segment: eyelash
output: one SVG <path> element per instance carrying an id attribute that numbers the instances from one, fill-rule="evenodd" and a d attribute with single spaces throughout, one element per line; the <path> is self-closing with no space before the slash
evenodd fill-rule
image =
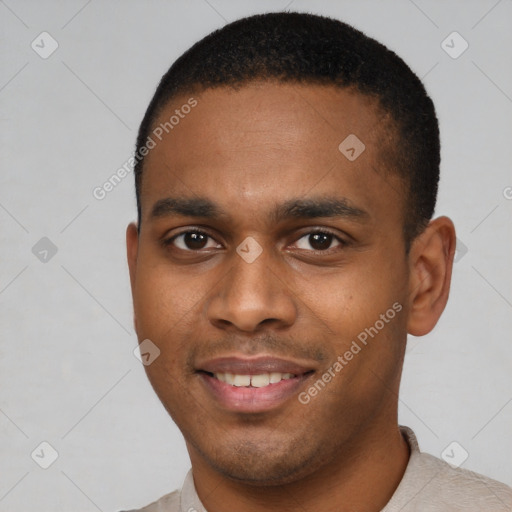
<path id="1" fill-rule="evenodd" d="M 324 229 L 314 229 L 302 234 L 296 241 L 296 242 L 307 236 L 315 234 L 322 234 L 330 236 L 339 243 L 341 247 L 348 247 L 349 242 L 341 238 L 331 231 Z M 199 234 L 209 238 L 209 239 L 216 240 L 208 232 L 198 229 L 189 229 L 176 234 L 169 238 L 162 241 L 163 246 L 166 247 L 172 246 L 174 242 L 178 237 L 191 233 Z M 324 250 L 313 250 L 299 249 L 301 250 L 316 253 L 327 253 L 334 248 L 329 248 Z M 202 250 L 184 249 L 176 248 L 191 253 L 198 252 L 202 252 Z"/>

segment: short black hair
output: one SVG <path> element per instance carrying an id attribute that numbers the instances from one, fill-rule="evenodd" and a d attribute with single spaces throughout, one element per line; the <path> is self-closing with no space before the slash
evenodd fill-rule
<path id="1" fill-rule="evenodd" d="M 144 161 L 140 154 L 162 109 L 176 96 L 218 87 L 239 87 L 250 82 L 263 80 L 303 84 L 320 84 L 351 89 L 375 99 L 383 115 L 391 118 L 396 144 L 384 150 L 382 156 L 388 163 L 387 167 L 398 174 L 405 187 L 404 235 L 407 251 L 411 242 L 426 226 L 434 213 L 439 177 L 440 153 L 439 128 L 434 106 L 421 81 L 401 58 L 382 44 L 344 22 L 323 16 L 296 12 L 279 12 L 249 16 L 228 24 L 203 38 L 178 58 L 162 78 L 148 107 L 139 129 L 136 147 L 135 179 L 139 229 L 141 220 L 141 189 Z"/>

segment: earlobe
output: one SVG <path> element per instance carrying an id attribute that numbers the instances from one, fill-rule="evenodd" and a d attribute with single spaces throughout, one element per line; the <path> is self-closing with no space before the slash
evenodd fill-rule
<path id="1" fill-rule="evenodd" d="M 138 247 L 138 232 L 136 223 L 131 222 L 128 226 L 126 232 L 126 238 L 127 258 L 130 274 L 130 278 L 132 286 L 132 292 L 134 284 L 136 268 Z"/>
<path id="2" fill-rule="evenodd" d="M 127 228 L 126 233 L 126 239 L 127 259 L 129 270 L 130 280 L 133 300 L 135 301 L 135 289 L 136 273 L 139 237 L 138 232 L 137 225 L 134 223 L 130 223 Z M 135 330 L 137 333 L 137 320 L 134 312 L 134 322 Z"/>
<path id="3" fill-rule="evenodd" d="M 433 329 L 440 317 L 446 305 L 449 294 L 453 261 L 455 250 L 455 229 L 451 220 L 446 217 L 439 217 L 429 223 L 426 229 L 413 241 L 409 257 L 410 272 L 409 285 L 409 306 L 408 333 L 417 336 L 425 335 Z"/>

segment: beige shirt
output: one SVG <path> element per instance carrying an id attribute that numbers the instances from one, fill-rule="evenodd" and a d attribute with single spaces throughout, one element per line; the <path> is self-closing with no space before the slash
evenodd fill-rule
<path id="1" fill-rule="evenodd" d="M 409 427 L 400 426 L 401 431 L 410 446 L 411 454 L 404 476 L 391 499 L 381 512 L 495 512 L 512 512 L 512 489 L 504 484 L 467 470 L 454 468 L 442 460 L 420 451 L 415 434 Z M 181 491 L 174 491 L 144 508 L 126 512 L 207 512 L 196 493 L 192 474 L 190 470 L 186 477 Z"/>

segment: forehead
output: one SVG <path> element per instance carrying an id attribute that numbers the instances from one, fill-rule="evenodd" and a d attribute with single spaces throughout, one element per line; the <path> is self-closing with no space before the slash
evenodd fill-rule
<path id="1" fill-rule="evenodd" d="M 375 201 L 375 194 L 396 193 L 397 187 L 384 168 L 380 148 L 385 140 L 390 137 L 389 123 L 373 99 L 352 90 L 335 88 L 331 86 L 290 84 L 261 82 L 248 84 L 236 90 L 225 87 L 206 90 L 198 94 L 182 95 L 173 99 L 162 112 L 154 125 L 151 136 L 156 144 L 146 157 L 141 192 L 143 216 L 147 215 L 153 203 L 163 196 L 180 194 L 188 197 L 213 195 L 237 200 L 232 206 L 263 206 L 267 200 L 275 202 L 285 201 L 288 196 L 339 192 L 345 198 L 348 192 L 367 204 Z"/>

